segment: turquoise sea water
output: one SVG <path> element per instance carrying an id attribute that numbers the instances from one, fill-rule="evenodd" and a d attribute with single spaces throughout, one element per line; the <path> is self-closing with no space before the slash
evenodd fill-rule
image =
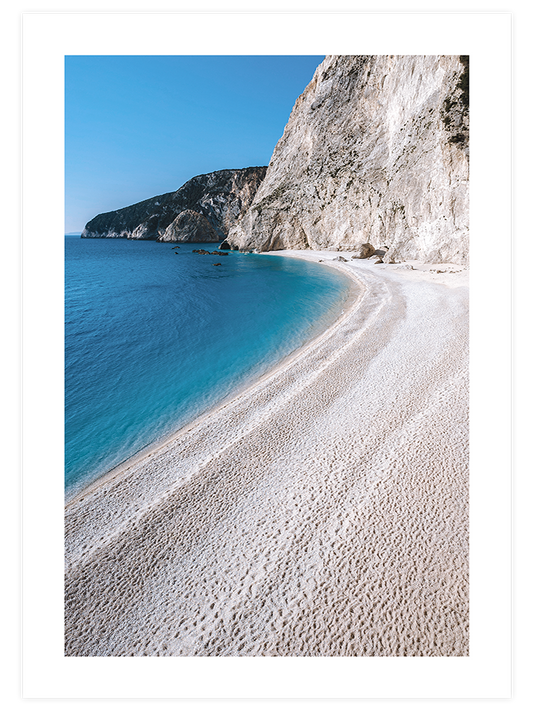
<path id="1" fill-rule="evenodd" d="M 193 249 L 217 250 L 217 245 L 182 244 L 177 250 L 171 244 L 124 240 L 83 240 L 76 236 L 65 237 L 65 488 L 69 496 L 135 453 L 180 428 L 264 372 L 333 322 L 351 288 L 348 279 L 338 272 L 301 260 L 269 255 L 230 253 L 226 256 L 194 254 Z"/>

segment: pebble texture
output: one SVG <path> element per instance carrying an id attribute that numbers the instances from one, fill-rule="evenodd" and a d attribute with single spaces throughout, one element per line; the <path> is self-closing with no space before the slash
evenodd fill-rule
<path id="1" fill-rule="evenodd" d="M 468 290 L 464 285 L 443 285 L 463 277 L 449 268 L 424 272 L 352 260 L 328 263 L 357 279 L 357 293 L 337 324 L 258 383 L 182 431 L 157 450 L 79 495 L 66 505 L 65 655 L 79 656 L 468 656 Z M 331 260 L 331 253 L 321 252 L 305 258 Z"/>
<path id="2" fill-rule="evenodd" d="M 297 100 L 283 134 L 274 151 L 265 178 L 251 205 L 230 230 L 228 242 L 244 250 L 307 249 L 355 249 L 364 243 L 391 248 L 383 261 L 421 260 L 427 263 L 468 263 L 469 87 L 468 56 L 328 56 L 316 71 L 312 81 Z"/>

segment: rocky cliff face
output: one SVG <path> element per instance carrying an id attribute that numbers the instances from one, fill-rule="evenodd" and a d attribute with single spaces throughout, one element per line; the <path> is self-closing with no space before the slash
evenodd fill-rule
<path id="1" fill-rule="evenodd" d="M 384 261 L 419 259 L 428 262 L 468 262 L 468 138 L 469 120 L 468 97 L 468 56 L 329 56 L 317 69 L 310 84 L 296 102 L 283 135 L 275 149 L 265 177 L 251 205 L 230 230 L 227 241 L 235 248 L 263 251 L 290 248 L 357 250 L 363 243 L 390 247 Z"/>
<path id="2" fill-rule="evenodd" d="M 176 192 L 164 194 L 115 211 L 98 215 L 87 224 L 81 236 L 87 238 L 122 238 L 176 242 L 219 242 L 224 239 L 239 215 L 249 207 L 266 171 L 266 167 L 254 167 L 238 170 L 222 170 L 192 178 Z"/>

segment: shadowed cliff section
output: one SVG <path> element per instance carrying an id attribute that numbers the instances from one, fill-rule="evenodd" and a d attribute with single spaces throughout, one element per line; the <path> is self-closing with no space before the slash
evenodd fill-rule
<path id="1" fill-rule="evenodd" d="M 229 234 L 228 245 L 246 250 L 306 249 L 359 250 L 363 243 L 389 248 L 384 261 L 421 260 L 425 262 L 451 262 L 464 265 L 468 262 L 469 178 L 469 57 L 458 56 L 328 56 L 317 69 L 309 85 L 297 100 L 283 134 L 274 151 L 266 175 L 249 209 L 236 221 Z"/>
<path id="2" fill-rule="evenodd" d="M 177 191 L 157 196 L 118 210 L 98 215 L 86 224 L 81 238 L 121 238 L 175 242 L 219 242 L 225 238 L 233 224 L 242 211 L 248 208 L 266 172 L 266 167 L 251 167 L 243 169 L 218 171 L 193 177 Z"/>

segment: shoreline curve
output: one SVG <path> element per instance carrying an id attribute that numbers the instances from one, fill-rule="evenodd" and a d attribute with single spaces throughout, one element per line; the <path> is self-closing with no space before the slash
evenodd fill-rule
<path id="1" fill-rule="evenodd" d="M 363 282 L 352 273 L 339 266 L 325 265 L 326 268 L 332 268 L 343 272 L 350 280 L 350 289 L 342 304 L 343 309 L 339 315 L 320 332 L 270 367 L 262 374 L 258 376 L 253 376 L 221 400 L 186 424 L 145 446 L 112 468 L 80 488 L 74 487 L 65 493 L 65 503 L 66 507 L 111 479 L 121 475 L 127 469 L 155 453 L 178 436 L 186 431 L 204 418 L 208 417 L 220 408 L 227 406 L 235 399 L 257 386 L 265 379 L 275 374 L 278 370 L 289 366 L 294 360 L 303 356 L 305 351 L 317 342 L 326 337 L 330 330 L 335 328 L 338 322 L 347 316 L 349 310 L 356 306 L 361 296 L 361 291 L 364 287 Z M 291 255 L 292 258 L 298 258 L 298 255 Z M 287 256 L 282 252 L 278 256 Z M 357 283 L 358 291 L 353 285 Z"/>
<path id="2" fill-rule="evenodd" d="M 358 302 L 287 365 L 275 368 L 244 392 L 181 431 L 161 447 L 69 502 L 66 507 L 65 655 L 74 656 L 466 656 L 468 652 L 468 294 L 465 269 L 416 265 L 375 265 L 359 262 L 327 264 L 351 273 L 366 285 Z M 285 255 L 313 259 L 331 259 L 331 251 Z"/>

